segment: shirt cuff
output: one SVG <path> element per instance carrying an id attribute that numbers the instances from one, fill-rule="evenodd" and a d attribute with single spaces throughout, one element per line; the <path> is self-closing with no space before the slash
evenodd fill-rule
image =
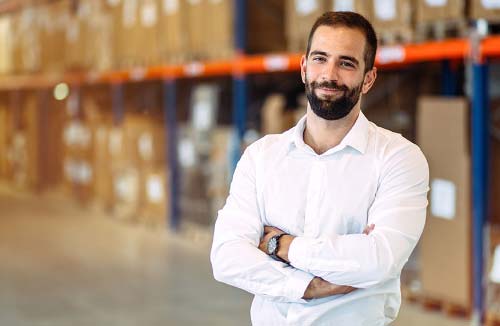
<path id="1" fill-rule="evenodd" d="M 286 283 L 285 292 L 286 292 L 285 296 L 294 300 L 304 300 L 304 302 L 308 302 L 302 298 L 309 284 L 314 277 L 313 275 L 297 269 L 294 269 L 289 275 Z"/>
<path id="2" fill-rule="evenodd" d="M 291 265 L 298 269 L 303 271 L 310 272 L 308 267 L 310 264 L 309 259 L 311 256 L 310 250 L 309 250 L 311 239 L 303 237 L 295 237 L 291 243 L 288 252 L 288 258 Z"/>

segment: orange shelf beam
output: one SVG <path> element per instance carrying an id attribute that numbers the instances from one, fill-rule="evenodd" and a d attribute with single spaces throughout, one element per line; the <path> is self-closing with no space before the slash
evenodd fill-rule
<path id="1" fill-rule="evenodd" d="M 180 65 L 171 65 L 102 72 L 70 73 L 62 75 L 28 75 L 6 76 L 0 77 L 0 89 L 24 89 L 51 87 L 62 81 L 73 84 L 117 83 L 133 81 L 185 78 L 196 78 L 218 76 L 224 76 L 279 72 L 296 71 L 300 70 L 300 62 L 302 54 L 276 53 L 278 54 L 241 56 L 231 60 L 226 60 L 202 62 L 196 62 Z M 449 40 L 406 45 L 384 46 L 380 47 L 376 59 L 376 65 L 382 69 L 402 66 L 419 62 L 435 61 L 448 59 L 453 60 L 466 58 L 469 54 L 469 39 L 451 39 Z M 491 36 L 482 40 L 480 50 L 483 57 L 500 57 L 500 36 Z"/>

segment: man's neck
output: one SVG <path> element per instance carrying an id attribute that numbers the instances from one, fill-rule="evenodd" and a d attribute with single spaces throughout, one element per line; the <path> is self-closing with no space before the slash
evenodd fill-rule
<path id="1" fill-rule="evenodd" d="M 306 124 L 303 137 L 304 137 L 304 142 L 312 148 L 317 154 L 321 154 L 338 145 L 344 138 L 354 125 L 359 115 L 360 111 L 359 104 L 344 118 L 337 120 L 326 120 L 317 116 L 308 105 L 306 117 Z"/>

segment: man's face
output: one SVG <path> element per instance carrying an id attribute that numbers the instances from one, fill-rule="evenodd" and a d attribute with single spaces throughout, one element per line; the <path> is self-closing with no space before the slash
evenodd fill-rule
<path id="1" fill-rule="evenodd" d="M 320 26 L 315 32 L 311 44 L 311 49 L 308 57 L 302 59 L 302 77 L 305 84 L 307 98 L 313 112 L 318 116 L 327 120 L 337 120 L 346 117 L 358 103 L 362 93 L 364 94 L 371 88 L 376 76 L 376 70 L 373 69 L 365 74 L 364 52 L 366 40 L 361 31 L 344 27 L 338 27 Z"/>

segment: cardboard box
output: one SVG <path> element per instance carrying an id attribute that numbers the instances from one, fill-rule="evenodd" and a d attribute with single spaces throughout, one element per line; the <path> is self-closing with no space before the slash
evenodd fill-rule
<path id="1" fill-rule="evenodd" d="M 469 7 L 469 17 L 472 19 L 485 19 L 494 22 L 498 23 L 500 20 L 500 2 L 493 0 L 470 0 Z"/>
<path id="2" fill-rule="evenodd" d="M 471 200 L 470 159 L 468 138 L 468 101 L 464 98 L 453 98 L 421 97 L 418 103 L 417 126 L 417 141 L 429 162 L 431 191 L 429 195 L 429 201 L 428 216 L 424 232 L 420 241 L 421 278 L 423 294 L 429 297 L 465 307 L 471 307 Z"/>
<path id="3" fill-rule="evenodd" d="M 158 41 L 161 61 L 176 64 L 185 60 L 187 55 L 188 47 L 188 41 L 186 33 L 187 25 L 185 16 L 187 5 L 187 1 L 173 0 L 161 0 L 161 10 L 158 37 Z"/>
<path id="4" fill-rule="evenodd" d="M 39 14 L 36 8 L 29 7 L 12 14 L 12 22 L 13 30 L 12 34 L 13 46 L 13 68 L 14 72 L 19 74 L 24 73 L 40 71 L 42 65 L 41 44 L 41 32 L 37 22 L 39 19 L 35 19 Z"/>
<path id="5" fill-rule="evenodd" d="M 282 52 L 286 50 L 285 17 L 285 0 L 270 0 L 266 1 L 246 1 L 247 7 L 246 6 L 247 17 L 247 32 L 246 36 L 247 40 L 247 53 L 254 53 Z"/>
<path id="6" fill-rule="evenodd" d="M 38 23 L 37 26 L 40 30 L 41 60 L 41 67 L 44 72 L 62 72 L 65 70 L 66 40 L 66 31 L 70 18 L 70 1 L 66 0 L 52 2 L 36 7 Z"/>
<path id="7" fill-rule="evenodd" d="M 5 15 L 0 17 L 0 41 L 2 45 L 0 48 L 0 74 L 8 74 L 13 72 L 13 40 L 12 36 L 13 32 L 12 20 L 10 16 Z"/>
<path id="8" fill-rule="evenodd" d="M 328 4 L 331 1 L 321 0 L 306 1 L 294 0 L 286 0 L 286 26 L 287 49 L 292 52 L 303 52 L 306 50 L 309 33 L 316 19 L 333 6 Z"/>
<path id="9" fill-rule="evenodd" d="M 418 0 L 416 3 L 416 23 L 419 24 L 433 22 L 453 21 L 464 20 L 465 18 L 465 0 Z"/>
<path id="10" fill-rule="evenodd" d="M 412 0 L 372 0 L 373 9 L 373 13 L 371 22 L 375 29 L 382 43 L 391 43 L 403 41 L 409 41 L 413 39 L 412 8 Z"/>
<path id="11" fill-rule="evenodd" d="M 234 54 L 234 24 L 233 20 L 234 14 L 234 0 L 223 0 L 215 1 L 211 0 L 206 3 L 206 16 L 208 20 L 207 24 L 205 27 L 206 39 L 209 40 L 206 49 L 208 59 L 221 59 L 232 58 Z"/>

